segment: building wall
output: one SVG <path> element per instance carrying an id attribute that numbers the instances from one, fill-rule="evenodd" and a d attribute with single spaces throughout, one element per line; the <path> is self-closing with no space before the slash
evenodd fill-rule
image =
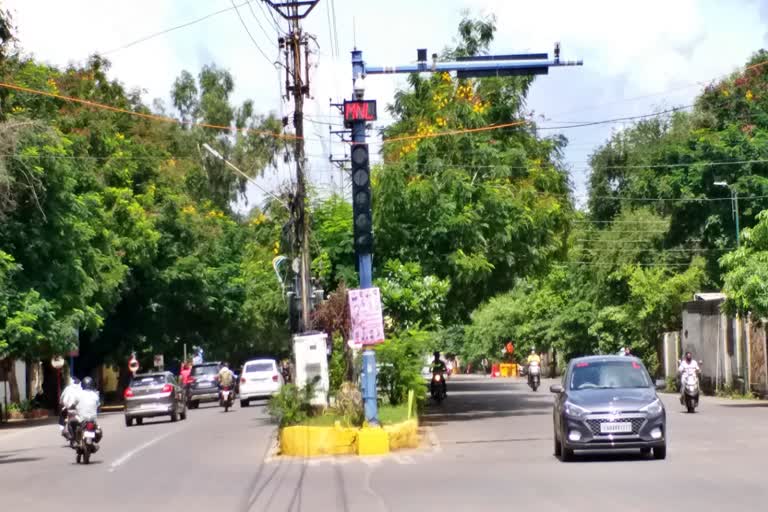
<path id="1" fill-rule="evenodd" d="M 733 318 L 722 314 L 720 308 L 723 300 L 699 301 L 684 303 L 682 319 L 683 327 L 681 333 L 681 355 L 690 350 L 696 360 L 702 361 L 702 388 L 709 393 L 725 388 L 745 392 L 748 379 L 747 363 L 748 329 L 746 320 L 740 317 Z"/>

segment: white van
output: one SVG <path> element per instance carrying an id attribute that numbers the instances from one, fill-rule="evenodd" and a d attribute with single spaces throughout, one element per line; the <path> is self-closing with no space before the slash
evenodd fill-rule
<path id="1" fill-rule="evenodd" d="M 277 362 L 273 359 L 259 359 L 246 362 L 243 366 L 242 374 L 240 376 L 239 392 L 241 407 L 247 407 L 252 399 L 268 398 L 279 392 L 284 383 L 283 377 L 279 369 Z"/>

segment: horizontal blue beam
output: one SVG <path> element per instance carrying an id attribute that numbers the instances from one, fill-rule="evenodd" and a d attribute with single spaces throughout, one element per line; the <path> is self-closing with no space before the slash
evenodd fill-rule
<path id="1" fill-rule="evenodd" d="M 475 71 L 485 74 L 492 72 L 502 74 L 506 70 L 516 70 L 520 72 L 530 68 L 532 75 L 537 71 L 544 74 L 549 67 L 574 66 L 579 66 L 583 64 L 582 60 L 574 61 L 550 60 L 541 60 L 539 61 L 501 61 L 481 62 L 477 61 L 459 62 L 440 62 L 431 64 L 421 63 L 412 65 L 384 67 L 364 66 L 364 74 L 394 74 L 428 72 L 450 72 L 454 71 L 471 72 Z"/>

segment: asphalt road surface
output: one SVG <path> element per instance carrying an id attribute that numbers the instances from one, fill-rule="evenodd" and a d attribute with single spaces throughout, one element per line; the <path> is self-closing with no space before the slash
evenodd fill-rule
<path id="1" fill-rule="evenodd" d="M 91 466 L 76 466 L 73 451 L 65 447 L 56 425 L 0 429 L 0 501 L 4 510 L 38 511 L 87 509 L 118 511 L 156 510 L 167 507 L 187 511 L 356 511 L 509 510 L 574 511 L 680 509 L 703 511 L 763 510 L 768 502 L 768 402 L 734 401 L 706 398 L 695 415 L 684 414 L 675 397 L 666 395 L 669 427 L 668 460 L 658 461 L 632 453 L 585 456 L 565 465 L 553 457 L 551 398 L 546 381 L 538 392 L 532 393 L 522 380 L 460 376 L 449 381 L 449 397 L 440 407 L 430 407 L 423 422 L 428 426 L 423 448 L 385 457 L 308 459 L 270 458 L 275 428 L 260 405 L 227 413 L 212 404 L 190 412 L 187 421 L 149 420 L 142 426 L 124 427 L 122 414 L 104 415 L 101 421 L 105 432 L 101 450 L 94 455 Z"/>

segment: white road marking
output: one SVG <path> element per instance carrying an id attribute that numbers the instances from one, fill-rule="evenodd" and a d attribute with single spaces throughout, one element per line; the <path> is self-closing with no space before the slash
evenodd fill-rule
<path id="1" fill-rule="evenodd" d="M 110 465 L 109 472 L 113 472 L 120 466 L 142 451 L 157 443 L 163 439 L 177 432 L 175 431 L 170 431 L 164 434 L 153 439 L 126 453 Z"/>

